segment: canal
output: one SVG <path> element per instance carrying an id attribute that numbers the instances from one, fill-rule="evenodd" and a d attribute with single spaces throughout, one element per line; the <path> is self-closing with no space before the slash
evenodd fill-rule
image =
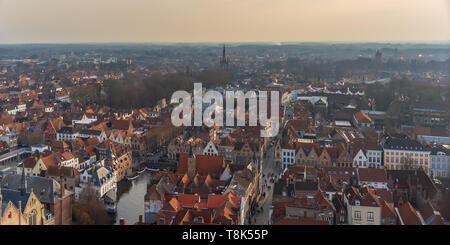
<path id="1" fill-rule="evenodd" d="M 127 223 L 131 225 L 135 224 L 139 219 L 139 215 L 142 215 L 144 219 L 144 197 L 146 193 L 147 189 L 147 184 L 151 184 L 150 183 L 154 175 L 155 174 L 149 171 L 144 171 L 137 179 L 131 180 L 125 180 L 118 183 L 117 196 L 118 200 L 117 207 L 117 214 L 112 217 L 112 224 L 119 224 L 120 218 L 124 218 Z"/>

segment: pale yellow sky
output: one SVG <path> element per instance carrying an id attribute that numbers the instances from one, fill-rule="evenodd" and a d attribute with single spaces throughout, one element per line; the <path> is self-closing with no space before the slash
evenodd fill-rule
<path id="1" fill-rule="evenodd" d="M 243 42 L 266 41 L 450 41 L 450 0 L 0 0 L 0 43 L 73 42 Z"/>

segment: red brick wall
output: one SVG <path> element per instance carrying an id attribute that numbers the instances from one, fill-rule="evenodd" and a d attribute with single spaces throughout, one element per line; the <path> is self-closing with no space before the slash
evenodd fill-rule
<path id="1" fill-rule="evenodd" d="M 69 196 L 65 197 L 63 200 L 58 202 L 54 204 L 50 204 L 50 210 L 54 213 L 55 219 L 55 224 L 58 225 L 70 225 L 72 221 L 72 195 Z M 61 210 L 63 213 L 63 219 L 61 222 Z M 62 205 L 62 211 L 61 208 L 61 203 Z"/>

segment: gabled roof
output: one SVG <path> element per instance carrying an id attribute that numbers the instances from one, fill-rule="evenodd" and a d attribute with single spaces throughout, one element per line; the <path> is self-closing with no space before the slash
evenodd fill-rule
<path id="1" fill-rule="evenodd" d="M 359 123 L 369 124 L 373 124 L 373 120 L 365 113 L 361 111 L 359 111 L 354 114 L 354 116 L 355 120 Z"/>
<path id="2" fill-rule="evenodd" d="M 385 200 L 381 200 L 380 202 L 382 206 L 381 217 L 384 218 L 391 217 L 396 218 L 397 216 L 395 211 L 393 207 Z"/>
<path id="3" fill-rule="evenodd" d="M 375 190 L 375 195 L 381 200 L 383 200 L 389 203 L 394 203 L 393 194 L 390 190 L 378 188 L 376 189 Z"/>
<path id="4" fill-rule="evenodd" d="M 21 202 L 21 210 L 19 210 L 23 213 L 27 205 L 28 201 L 30 198 L 30 192 L 28 192 L 23 195 L 22 195 L 21 191 L 14 190 L 8 189 L 1 189 L 2 200 L 2 204 L 5 203 L 11 202 L 16 208 L 19 208 L 19 202 Z"/>
<path id="5" fill-rule="evenodd" d="M 187 173 L 188 172 L 186 172 L 182 179 L 182 184 L 183 182 L 184 187 L 188 186 L 191 182 Z"/>
<path id="6" fill-rule="evenodd" d="M 51 147 L 52 149 L 59 148 L 64 149 L 69 147 L 69 145 L 63 141 L 53 141 Z"/>
<path id="7" fill-rule="evenodd" d="M 360 182 L 378 182 L 387 183 L 387 173 L 385 169 L 373 168 L 358 168 L 357 170 Z"/>
<path id="8" fill-rule="evenodd" d="M 352 186 L 346 189 L 344 194 L 347 198 L 348 201 L 350 205 L 357 206 L 380 207 L 381 207 L 381 205 L 380 201 L 375 195 L 373 191 L 373 190 L 366 186 L 358 189 Z M 359 205 L 358 203 L 357 201 L 359 201 Z"/>
<path id="9" fill-rule="evenodd" d="M 195 207 L 195 205 L 199 200 L 199 195 L 193 194 L 179 194 L 177 197 L 177 199 L 180 203 L 182 207 L 193 208 Z"/>
<path id="10" fill-rule="evenodd" d="M 67 177 L 74 177 L 78 175 L 79 173 L 77 169 L 70 167 L 62 166 L 58 166 L 50 165 L 47 169 L 46 175 L 49 176 L 53 176 L 58 177 L 62 176 Z"/>
<path id="11" fill-rule="evenodd" d="M 60 195 L 60 184 L 55 180 L 51 178 L 44 177 L 38 176 L 26 176 L 26 184 L 28 194 L 32 189 L 38 199 L 43 203 L 56 203 L 60 198 L 59 193 Z M 21 179 L 21 175 L 6 175 L 2 180 L 2 190 L 6 188 L 18 191 L 22 186 Z M 72 193 L 66 190 L 66 196 L 72 194 Z"/>
<path id="12" fill-rule="evenodd" d="M 41 156 L 40 159 L 47 168 L 50 166 L 58 166 L 58 161 L 53 154 L 50 154 L 46 156 Z"/>
<path id="13" fill-rule="evenodd" d="M 161 196 L 158 192 L 157 189 L 157 185 L 151 185 L 153 186 L 149 189 L 144 197 L 144 200 L 161 200 Z"/>
<path id="14" fill-rule="evenodd" d="M 177 171 L 178 174 L 182 174 L 187 172 L 188 168 L 188 155 L 183 153 L 180 153 L 179 155 L 179 159 Z"/>
<path id="15" fill-rule="evenodd" d="M 442 217 L 438 211 L 436 211 L 436 210 L 431 203 L 431 202 L 428 201 L 423 205 L 422 206 L 419 210 L 425 222 L 425 224 L 430 225 L 444 225 L 444 222 Z"/>
<path id="16" fill-rule="evenodd" d="M 409 202 L 405 202 L 407 203 L 399 203 L 397 209 L 400 216 L 401 223 L 404 225 L 422 225 L 422 222 L 419 217 L 416 211 Z"/>
<path id="17" fill-rule="evenodd" d="M 32 156 L 28 158 L 25 161 L 18 165 L 18 167 L 29 168 L 34 168 L 37 162 L 36 158 Z"/>
<path id="18" fill-rule="evenodd" d="M 210 194 L 208 195 L 207 208 L 211 209 L 215 209 L 222 205 L 223 203 L 227 201 L 227 195 L 218 195 Z"/>
<path id="19" fill-rule="evenodd" d="M 204 176 L 210 174 L 215 177 L 219 177 L 221 174 L 223 170 L 223 156 L 212 156 L 202 155 L 198 155 L 196 156 L 195 157 L 195 162 L 197 173 Z"/>

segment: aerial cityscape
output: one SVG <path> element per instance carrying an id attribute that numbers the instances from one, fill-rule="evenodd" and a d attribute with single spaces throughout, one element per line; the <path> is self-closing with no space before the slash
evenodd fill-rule
<path id="1" fill-rule="evenodd" d="M 439 13 L 434 16 L 433 29 L 417 25 L 417 34 L 396 38 L 376 27 L 365 26 L 380 36 L 356 37 L 345 33 L 310 36 L 324 31 L 319 28 L 303 33 L 303 38 L 292 35 L 262 38 L 263 33 L 256 29 L 253 36 L 234 35 L 221 23 L 207 38 L 211 23 L 197 28 L 199 40 L 182 31 L 178 37 L 154 26 L 155 40 L 128 30 L 112 38 L 108 36 L 110 25 L 96 35 L 89 27 L 83 36 L 75 26 L 67 25 L 67 33 L 49 34 L 51 30 L 58 30 L 66 24 L 45 14 L 34 24 L 26 18 L 13 17 L 4 7 L 21 11 L 23 2 L 0 1 L 0 12 L 12 18 L 0 17 L 0 225 L 295 225 L 449 225 L 450 219 L 450 3 L 442 0 L 441 24 L 437 23 Z M 262 14 L 269 9 L 284 9 L 290 1 L 284 0 L 279 4 L 261 1 L 255 11 Z M 414 32 L 414 22 L 400 22 L 385 29 L 412 29 L 404 34 Z M 364 9 L 354 1 L 345 0 L 357 12 Z M 172 3 L 155 1 L 155 7 L 170 8 Z M 216 9 L 206 1 L 196 0 L 196 5 Z M 252 239 L 264 238 L 268 232 L 252 233 Z M 225 6 L 217 15 L 221 17 L 232 10 Z M 58 1 L 42 0 L 42 10 L 46 6 Z M 113 1 L 111 11 L 119 11 L 120 5 Z M 317 9 L 308 1 L 304 1 L 306 9 Z M 130 17 L 134 23 L 149 17 Z M 192 25 L 203 18 L 187 21 L 185 25 Z M 251 26 L 246 22 L 236 33 Z M 69 4 L 82 8 L 86 2 Z M 89 25 L 82 19 L 79 29 Z M 272 33 L 273 25 L 268 25 L 267 33 Z M 249 3 L 238 3 L 245 9 Z M 86 9 L 86 18 L 93 18 Z M 287 26 L 293 24 L 281 18 Z"/>

